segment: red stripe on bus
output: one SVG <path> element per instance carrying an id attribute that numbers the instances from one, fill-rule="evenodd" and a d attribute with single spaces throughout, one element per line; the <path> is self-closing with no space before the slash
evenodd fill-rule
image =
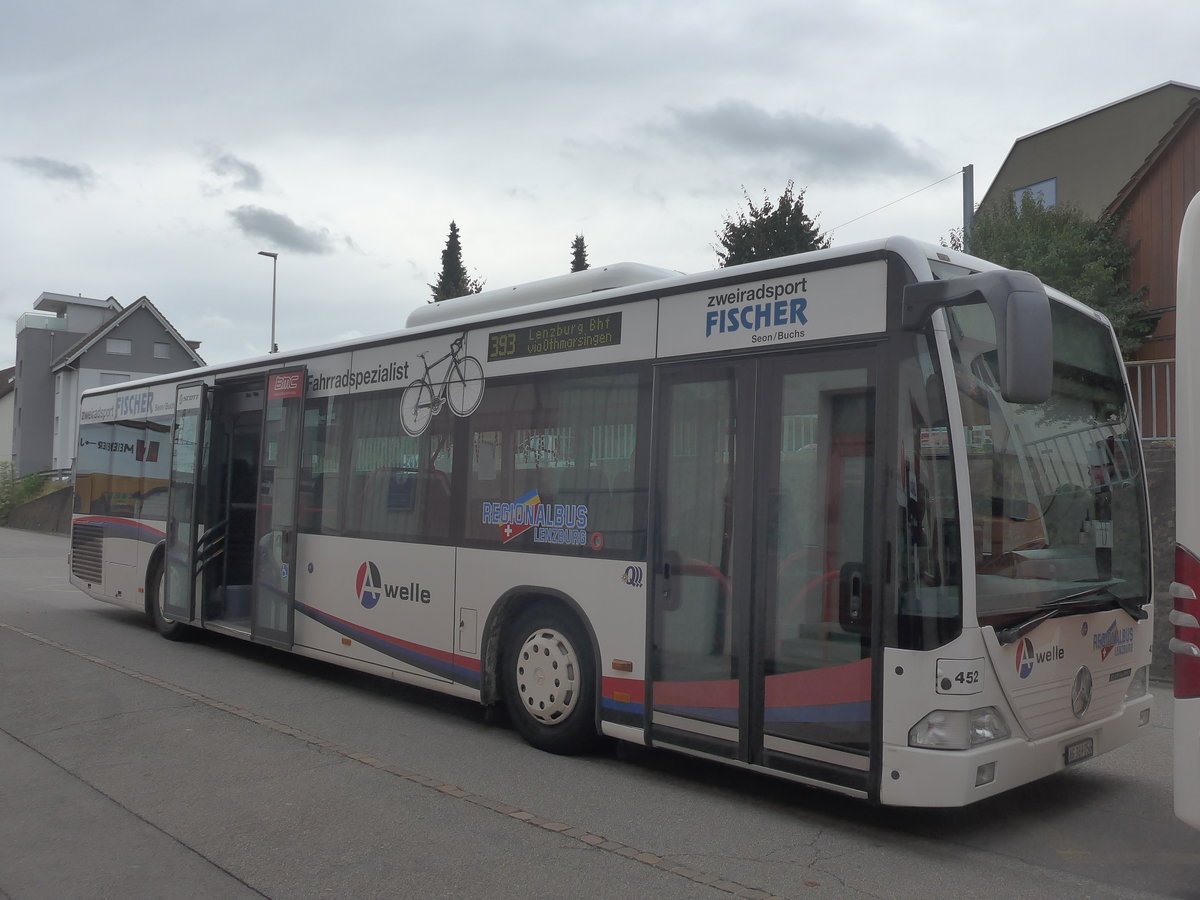
<path id="1" fill-rule="evenodd" d="M 1176 544 L 1174 581 L 1192 589 L 1198 599 L 1175 597 L 1175 608 L 1178 612 L 1190 615 L 1200 622 L 1200 561 L 1186 547 Z M 1174 667 L 1174 697 L 1182 699 L 1200 697 L 1200 658 L 1183 653 L 1175 653 L 1173 657 Z M 1174 637 L 1181 641 L 1200 646 L 1200 628 L 1178 625 L 1174 626 Z"/>
<path id="2" fill-rule="evenodd" d="M 871 659 L 863 659 L 852 663 L 817 669 L 773 675 L 766 678 L 766 704 L 768 708 L 852 703 L 869 701 L 871 694 Z"/>
<path id="3" fill-rule="evenodd" d="M 602 678 L 602 693 L 605 698 L 616 699 L 616 693 L 625 695 L 620 698 L 620 702 L 639 703 L 644 703 L 645 697 L 645 682 L 641 680 L 606 676 Z"/>
<path id="4" fill-rule="evenodd" d="M 867 702 L 871 697 L 871 659 L 863 659 L 847 664 L 766 677 L 766 708 L 804 707 Z M 655 706 L 700 707 L 712 709 L 734 709 L 740 704 L 740 683 L 737 679 L 687 682 L 654 682 Z"/>
<path id="5" fill-rule="evenodd" d="M 675 682 L 654 682 L 654 702 L 656 706 L 720 708 L 732 709 L 739 706 L 740 681 L 736 680 L 716 680 L 710 681 Z"/>
<path id="6" fill-rule="evenodd" d="M 420 655 L 472 671 L 480 671 L 480 660 L 463 656 L 450 651 L 443 651 L 408 641 L 371 629 L 320 610 L 315 607 L 309 607 L 317 614 L 342 625 L 349 630 L 370 636 L 382 642 L 405 649 Z"/>

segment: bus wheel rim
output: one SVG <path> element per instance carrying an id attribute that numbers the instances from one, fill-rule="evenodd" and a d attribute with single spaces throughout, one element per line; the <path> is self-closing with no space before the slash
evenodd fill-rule
<path id="1" fill-rule="evenodd" d="M 577 701 L 579 694 L 580 663 L 575 650 L 568 638 L 556 629 L 538 629 L 530 635 L 519 650 L 515 664 L 516 674 L 516 686 L 522 706 L 531 717 L 544 725 L 557 725 L 567 720 Z"/>

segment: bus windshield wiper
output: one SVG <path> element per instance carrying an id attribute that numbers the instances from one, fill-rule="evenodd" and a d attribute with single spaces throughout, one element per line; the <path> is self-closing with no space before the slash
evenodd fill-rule
<path id="1" fill-rule="evenodd" d="M 996 630 L 997 640 L 1002 645 L 1011 644 L 1022 637 L 1040 623 L 1058 615 L 1079 601 L 1108 590 L 1120 580 L 1113 579 L 1092 584 L 1086 588 L 1056 598 L 1041 606 L 1024 620 Z M 1136 620 L 1144 620 L 1149 615 L 1133 599 L 1111 594 L 1112 599 L 1127 613 Z"/>
<path id="2" fill-rule="evenodd" d="M 1050 605 L 1059 608 L 1092 595 L 1106 591 L 1121 580 L 1112 579 L 1094 585 L 1086 589 L 1072 593 L 1052 601 Z M 1148 614 L 1136 599 L 1109 592 L 1111 599 L 1115 601 L 1120 608 L 1137 621 L 1148 619 Z"/>

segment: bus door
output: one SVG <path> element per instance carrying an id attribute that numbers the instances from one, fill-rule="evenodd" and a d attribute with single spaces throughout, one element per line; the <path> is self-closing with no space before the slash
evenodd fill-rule
<path id="1" fill-rule="evenodd" d="M 251 629 L 252 640 L 289 649 L 293 644 L 298 485 L 301 460 L 300 451 L 306 379 L 304 366 L 268 372 L 259 455 L 256 526 L 255 530 L 254 583 Z"/>
<path id="2" fill-rule="evenodd" d="M 866 790 L 872 731 L 872 585 L 877 582 L 869 522 L 882 503 L 875 493 L 874 460 L 875 403 L 869 351 L 792 354 L 719 364 L 687 364 L 659 369 L 655 461 L 656 524 L 651 608 L 651 736 L 654 741 L 789 771 L 806 778 Z"/>
<path id="3" fill-rule="evenodd" d="M 209 390 L 202 382 L 182 384 L 177 389 L 172 438 L 165 555 L 165 586 L 162 604 L 164 615 L 170 619 L 189 622 L 196 618 L 194 602 L 197 586 L 197 573 L 204 563 L 200 555 L 206 551 L 204 504 L 198 502 L 198 488 L 203 465 L 206 440 Z"/>

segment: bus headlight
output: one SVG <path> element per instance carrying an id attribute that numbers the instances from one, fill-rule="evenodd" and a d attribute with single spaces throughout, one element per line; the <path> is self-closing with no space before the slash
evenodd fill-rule
<path id="1" fill-rule="evenodd" d="M 909 746 L 931 749 L 962 750 L 992 741 L 1009 738 L 1010 731 L 1003 717 L 995 707 L 985 707 L 968 711 L 935 710 L 927 715 L 909 730 Z"/>
<path id="2" fill-rule="evenodd" d="M 1126 702 L 1138 699 L 1145 695 L 1148 689 L 1148 674 L 1149 666 L 1144 666 L 1137 669 L 1133 674 L 1128 685 L 1125 697 Z"/>

